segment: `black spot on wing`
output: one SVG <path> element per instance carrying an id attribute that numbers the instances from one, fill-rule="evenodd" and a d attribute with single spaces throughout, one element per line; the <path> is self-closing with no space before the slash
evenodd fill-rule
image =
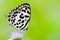
<path id="1" fill-rule="evenodd" d="M 18 23 L 21 24 L 21 22 Z"/>
<path id="2" fill-rule="evenodd" d="M 23 13 L 20 14 L 23 15 Z"/>
<path id="3" fill-rule="evenodd" d="M 18 28 L 20 28 L 25 24 L 23 24 Z"/>
<path id="4" fill-rule="evenodd" d="M 28 14 L 31 14 L 29 13 L 31 12 L 27 11 Z"/>
<path id="5" fill-rule="evenodd" d="M 12 25 L 14 23 L 12 18 L 11 21 Z"/>
<path id="6" fill-rule="evenodd" d="M 18 28 L 20 26 L 15 26 Z"/>
<path id="7" fill-rule="evenodd" d="M 22 20 L 20 19 L 19 19 L 18 22 Z"/>
<path id="8" fill-rule="evenodd" d="M 10 23 L 10 18 L 8 20 Z"/>
<path id="9" fill-rule="evenodd" d="M 8 17 L 11 17 L 11 15 L 8 15 Z"/>
<path id="10" fill-rule="evenodd" d="M 20 18 L 23 19 L 25 17 L 21 15 L 20 14 Z"/>
<path id="11" fill-rule="evenodd" d="M 18 25 L 19 25 L 19 23 L 15 23 Z"/>
<path id="12" fill-rule="evenodd" d="M 13 25 L 16 26 L 16 24 Z"/>
<path id="13" fill-rule="evenodd" d="M 27 7 L 24 8 L 27 10 Z"/>
<path id="14" fill-rule="evenodd" d="M 22 12 L 26 12 L 26 10 L 21 10 Z"/>
<path id="15" fill-rule="evenodd" d="M 27 20 L 26 18 L 25 21 Z"/>
<path id="16" fill-rule="evenodd" d="M 14 16 L 10 17 L 13 18 L 13 17 Z"/>
<path id="17" fill-rule="evenodd" d="M 30 7 L 27 8 L 30 9 Z"/>
<path id="18" fill-rule="evenodd" d="M 24 20 L 22 20 L 22 23 L 24 23 Z"/>
<path id="19" fill-rule="evenodd" d="M 25 18 L 28 18 L 30 16 L 26 15 L 25 14 Z"/>

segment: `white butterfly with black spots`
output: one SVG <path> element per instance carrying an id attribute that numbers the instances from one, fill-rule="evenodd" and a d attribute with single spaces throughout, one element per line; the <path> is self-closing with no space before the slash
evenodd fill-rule
<path id="1" fill-rule="evenodd" d="M 25 30 L 29 27 L 27 27 L 30 20 L 31 12 L 30 4 L 26 3 L 24 3 L 20 5 L 19 6 L 12 10 L 11 11 L 8 15 L 8 20 L 11 25 L 13 25 L 13 27 L 17 28 L 19 30 Z"/>

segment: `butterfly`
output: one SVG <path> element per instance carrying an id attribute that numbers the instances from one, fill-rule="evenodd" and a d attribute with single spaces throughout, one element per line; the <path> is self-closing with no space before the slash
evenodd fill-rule
<path id="1" fill-rule="evenodd" d="M 29 28 L 27 27 L 29 23 L 31 16 L 31 11 L 30 4 L 26 3 L 24 3 L 20 5 L 19 6 L 12 10 L 11 9 L 11 13 L 10 11 L 8 15 L 8 20 L 9 24 L 13 25 L 13 27 L 17 28 L 19 30 L 25 30 Z"/>

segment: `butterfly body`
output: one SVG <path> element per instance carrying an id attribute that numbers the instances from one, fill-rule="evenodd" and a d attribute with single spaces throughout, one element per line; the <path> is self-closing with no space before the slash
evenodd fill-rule
<path id="1" fill-rule="evenodd" d="M 27 27 L 30 20 L 31 11 L 30 6 L 28 3 L 24 3 L 20 5 L 11 11 L 8 16 L 8 20 L 11 25 L 13 25 L 13 27 L 17 28 L 19 30 L 24 30 L 28 28 L 29 27 Z"/>

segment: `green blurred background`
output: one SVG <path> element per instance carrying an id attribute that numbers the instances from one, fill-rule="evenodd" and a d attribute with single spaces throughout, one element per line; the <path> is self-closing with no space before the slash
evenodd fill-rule
<path id="1" fill-rule="evenodd" d="M 17 31 L 16 29 L 9 25 L 9 22 L 7 21 L 7 17 L 3 16 L 6 15 L 8 15 L 9 12 L 16 7 L 21 4 L 26 2 L 30 4 L 31 8 L 31 18 L 30 23 L 28 27 L 29 27 L 29 29 L 25 34 L 23 40 L 60 40 L 60 0 L 0 0 L 0 40 L 8 40 L 9 36 L 10 38 L 11 33 Z"/>

